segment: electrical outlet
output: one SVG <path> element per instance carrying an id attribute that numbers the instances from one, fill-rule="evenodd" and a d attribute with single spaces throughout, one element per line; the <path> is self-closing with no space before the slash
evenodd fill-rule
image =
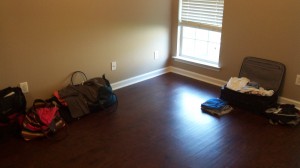
<path id="1" fill-rule="evenodd" d="M 300 75 L 297 75 L 296 78 L 296 82 L 295 83 L 296 85 L 300 85 Z"/>
<path id="2" fill-rule="evenodd" d="M 117 68 L 117 63 L 115 61 L 111 63 L 111 67 L 112 71 L 116 70 Z"/>
<path id="3" fill-rule="evenodd" d="M 21 89 L 23 93 L 28 93 L 29 91 L 28 87 L 28 83 L 27 82 L 23 82 L 19 84 Z"/>
<path id="4" fill-rule="evenodd" d="M 155 61 L 157 59 L 159 59 L 159 51 L 157 50 L 155 51 L 154 52 L 154 57 Z"/>

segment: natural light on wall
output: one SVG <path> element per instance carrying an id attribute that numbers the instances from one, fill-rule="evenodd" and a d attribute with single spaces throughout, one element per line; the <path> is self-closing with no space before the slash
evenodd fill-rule
<path id="1" fill-rule="evenodd" d="M 219 61 L 221 40 L 222 20 L 223 16 L 224 0 L 179 0 L 179 11 L 178 34 L 177 55 L 175 56 L 175 60 L 181 61 L 198 65 L 202 65 L 218 69 L 219 67 Z"/>

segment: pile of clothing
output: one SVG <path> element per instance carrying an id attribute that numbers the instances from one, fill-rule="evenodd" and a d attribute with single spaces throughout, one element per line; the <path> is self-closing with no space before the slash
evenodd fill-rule
<path id="1" fill-rule="evenodd" d="M 266 114 L 269 119 L 269 122 L 274 125 L 280 124 L 287 125 L 298 125 L 298 124 L 300 121 L 300 111 L 292 104 L 281 104 L 276 107 L 270 108 L 265 111 Z"/>
<path id="2" fill-rule="evenodd" d="M 244 77 L 239 78 L 237 77 L 231 77 L 226 86 L 228 88 L 235 91 L 242 92 L 240 93 L 253 94 L 263 96 L 271 96 L 275 93 L 274 92 L 273 90 L 267 90 L 260 86 L 257 82 L 253 81 L 250 81 L 248 78 Z"/>

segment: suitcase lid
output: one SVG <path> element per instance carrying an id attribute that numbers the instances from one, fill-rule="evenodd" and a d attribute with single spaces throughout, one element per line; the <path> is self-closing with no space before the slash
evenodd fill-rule
<path id="1" fill-rule="evenodd" d="M 256 82 L 262 87 L 265 89 L 269 90 L 273 90 L 274 92 L 278 92 L 281 87 L 282 83 L 285 73 L 285 65 L 279 62 L 264 59 L 253 57 L 245 57 L 244 59 L 240 70 L 239 77 L 245 77 L 249 79 L 252 81 Z"/>

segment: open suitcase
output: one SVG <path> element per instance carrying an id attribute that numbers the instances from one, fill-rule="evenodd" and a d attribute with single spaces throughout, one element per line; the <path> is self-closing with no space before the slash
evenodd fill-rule
<path id="1" fill-rule="evenodd" d="M 265 89 L 274 91 L 274 94 L 271 96 L 262 96 L 258 95 L 241 93 L 237 91 L 232 90 L 226 87 L 226 85 L 221 88 L 221 93 L 220 98 L 224 100 L 229 102 L 229 104 L 248 110 L 259 113 L 264 112 L 267 108 L 275 106 L 277 102 L 283 81 L 285 73 L 285 65 L 281 63 L 269 60 L 253 57 L 245 57 L 242 64 L 238 77 L 245 77 L 249 79 L 256 82 Z"/>

